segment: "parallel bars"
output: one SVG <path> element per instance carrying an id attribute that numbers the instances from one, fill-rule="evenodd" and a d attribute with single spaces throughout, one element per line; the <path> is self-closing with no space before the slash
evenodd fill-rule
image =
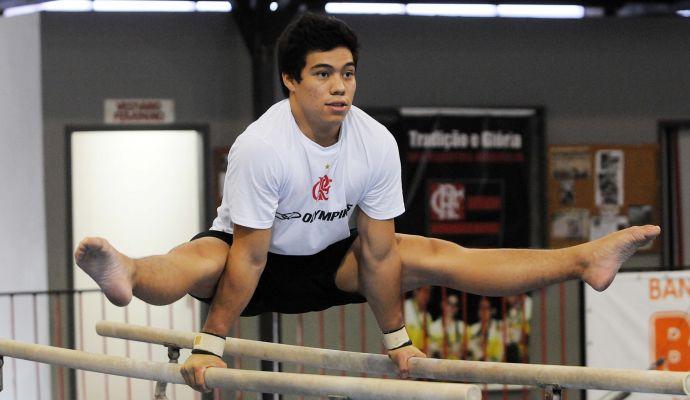
<path id="1" fill-rule="evenodd" d="M 690 373 L 661 371 L 598 368 L 574 366 L 547 365 L 413 358 L 410 362 L 410 376 L 418 378 L 479 383 L 492 383 L 567 388 L 686 395 L 690 394 Z M 225 353 L 231 355 L 294 363 L 315 367 L 360 373 L 397 375 L 396 369 L 387 356 L 254 341 L 243 339 L 233 338 L 227 341 Z M 188 348 L 192 347 L 194 333 L 103 321 L 96 324 L 97 333 L 103 336 Z"/>
<path id="2" fill-rule="evenodd" d="M 454 383 L 402 381 L 387 379 L 325 376 L 317 375 L 215 368 L 208 368 L 204 374 L 208 387 L 247 391 L 280 393 L 307 396 L 342 396 L 354 400 L 481 400 L 481 391 L 477 386 Z M 179 365 L 105 355 L 35 344 L 24 343 L 12 340 L 0 339 L 0 356 L 4 356 L 57 365 L 66 367 L 127 377 L 184 384 Z"/>

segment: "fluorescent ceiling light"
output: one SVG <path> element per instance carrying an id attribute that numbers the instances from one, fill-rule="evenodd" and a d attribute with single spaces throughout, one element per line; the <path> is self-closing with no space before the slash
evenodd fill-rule
<path id="1" fill-rule="evenodd" d="M 388 14 L 401 15 L 405 14 L 405 5 L 397 3 L 350 3 L 330 2 L 325 5 L 326 12 L 333 14 Z"/>
<path id="2" fill-rule="evenodd" d="M 49 1 L 41 4 L 41 11 L 62 12 L 81 12 L 92 11 L 92 2 L 89 0 L 58 0 L 54 1 Z"/>
<path id="3" fill-rule="evenodd" d="M 191 12 L 195 11 L 204 12 L 230 12 L 232 8 L 230 1 L 162 1 L 154 0 L 142 1 L 120 0 L 55 0 L 42 3 L 8 8 L 4 10 L 3 16 L 8 17 L 33 13 L 44 11 L 55 12 L 83 12 L 94 11 L 117 12 Z"/>
<path id="4" fill-rule="evenodd" d="M 325 8 L 328 13 L 337 14 L 382 14 L 430 16 L 485 17 L 553 18 L 584 18 L 586 14 L 585 8 L 577 5 L 544 5 L 506 4 L 492 5 L 488 4 L 412 3 L 407 4 L 395 3 L 372 3 L 328 2 Z M 230 1 L 206 1 L 134 0 L 56 0 L 42 3 L 8 8 L 4 10 L 4 16 L 9 17 L 44 11 L 95 11 L 118 12 L 229 12 L 233 10 Z M 690 10 L 678 10 L 677 14 L 686 17 L 690 17 Z M 275 1 L 269 5 L 271 11 L 276 11 L 279 3 Z"/>
<path id="5" fill-rule="evenodd" d="M 683 17 L 690 17 L 690 10 L 680 10 L 676 11 L 677 14 Z"/>
<path id="6" fill-rule="evenodd" d="M 89 0 L 56 0 L 35 4 L 22 6 L 12 7 L 5 9 L 3 15 L 6 17 L 35 13 L 43 11 L 58 12 L 81 12 L 92 11 L 92 2 Z"/>
<path id="7" fill-rule="evenodd" d="M 353 3 L 331 2 L 326 4 L 326 12 L 336 14 L 403 14 L 419 16 L 483 17 L 511 17 L 534 18 L 585 18 L 585 8 L 577 5 L 539 5 L 501 4 L 497 5 L 487 4 L 462 4 L 440 3 L 410 3 L 406 5 L 397 3 Z"/>
<path id="8" fill-rule="evenodd" d="M 230 12 L 232 9 L 232 4 L 228 1 L 196 1 L 196 11 L 203 12 Z"/>
<path id="9" fill-rule="evenodd" d="M 3 10 L 3 17 L 12 17 L 29 14 L 39 12 L 41 11 L 41 4 L 34 4 L 30 5 L 11 7 Z"/>
<path id="10" fill-rule="evenodd" d="M 573 5 L 537 5 L 515 4 L 499 4 L 497 7 L 498 17 L 505 17 L 530 18 L 583 18 L 585 15 L 585 9 L 583 6 Z"/>
<path id="11" fill-rule="evenodd" d="M 439 4 L 417 3 L 409 3 L 406 8 L 407 14 L 412 15 L 439 16 L 451 16 L 474 17 L 496 17 L 496 6 L 487 4 Z"/>
<path id="12" fill-rule="evenodd" d="M 190 12 L 195 11 L 195 2 L 191 1 L 146 1 L 124 0 L 93 0 L 93 7 L 94 11 L 115 12 Z"/>

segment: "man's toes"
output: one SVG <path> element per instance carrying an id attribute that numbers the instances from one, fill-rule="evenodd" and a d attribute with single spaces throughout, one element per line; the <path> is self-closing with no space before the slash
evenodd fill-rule
<path id="1" fill-rule="evenodd" d="M 650 235 L 650 238 L 653 238 L 657 236 L 661 233 L 661 229 L 659 226 L 649 225 L 648 224 L 647 232 L 646 232 L 649 237 Z"/>
<path id="2" fill-rule="evenodd" d="M 75 260 L 79 262 L 83 260 L 85 258 L 87 250 L 81 245 L 77 247 L 74 254 Z"/>

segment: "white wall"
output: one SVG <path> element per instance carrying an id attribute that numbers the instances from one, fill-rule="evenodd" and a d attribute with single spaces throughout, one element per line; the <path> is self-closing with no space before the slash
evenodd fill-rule
<path id="1" fill-rule="evenodd" d="M 84 131 L 71 133 L 71 174 L 72 222 L 74 245 L 85 236 L 99 236 L 107 238 L 113 246 L 129 256 L 141 257 L 153 254 L 163 254 L 173 247 L 185 242 L 205 228 L 203 201 L 204 197 L 203 144 L 201 134 L 193 130 L 179 131 Z M 186 296 L 170 308 L 149 306 L 140 301 L 134 301 L 125 309 L 101 303 L 100 294 L 88 295 L 75 308 L 74 330 L 79 348 L 90 352 L 103 352 L 104 342 L 93 330 L 94 323 L 103 319 L 191 331 L 198 330 L 199 303 Z M 128 399 L 128 393 L 138 393 L 143 399 L 148 391 L 153 398 L 153 386 L 148 381 L 132 380 L 115 376 L 109 377 L 109 385 L 104 385 L 102 374 L 80 372 L 77 376 L 78 399 Z M 163 349 L 159 347 L 149 353 L 150 346 L 139 343 L 126 344 L 119 339 L 107 342 L 107 354 L 167 362 Z M 74 289 L 97 288 L 96 283 L 74 264 Z M 175 385 L 175 399 L 194 399 L 191 389 Z"/>
<path id="2" fill-rule="evenodd" d="M 40 25 L 38 15 L 10 18 L 0 18 L 0 183 L 0 293 L 23 291 L 45 290 L 47 285 L 46 227 L 44 190 L 41 89 Z M 0 327 L 0 337 L 16 337 L 22 340 L 48 343 L 47 303 L 44 297 L 38 298 L 35 303 L 30 296 L 0 296 L 0 313 L 3 317 Z M 46 367 L 38 367 L 33 363 L 7 359 L 5 371 L 5 389 L 0 395 L 0 399 L 50 397 L 49 373 Z M 35 318 L 31 310 L 35 307 L 38 314 Z"/>
<path id="3" fill-rule="evenodd" d="M 46 260 L 43 170 L 40 47 L 39 19 L 37 15 L 20 17 L 0 19 L 0 122 L 0 180 L 2 187 L 0 195 L 0 272 L 4 278 L 0 280 L 0 292 L 46 289 Z"/>

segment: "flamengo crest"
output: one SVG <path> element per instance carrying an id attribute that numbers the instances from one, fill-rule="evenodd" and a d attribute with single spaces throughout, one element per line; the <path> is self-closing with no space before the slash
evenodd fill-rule
<path id="1" fill-rule="evenodd" d="M 324 175 L 316 182 L 312 188 L 312 196 L 316 201 L 324 200 L 328 200 L 328 196 L 330 189 L 331 184 L 333 180 L 326 175 Z"/>

